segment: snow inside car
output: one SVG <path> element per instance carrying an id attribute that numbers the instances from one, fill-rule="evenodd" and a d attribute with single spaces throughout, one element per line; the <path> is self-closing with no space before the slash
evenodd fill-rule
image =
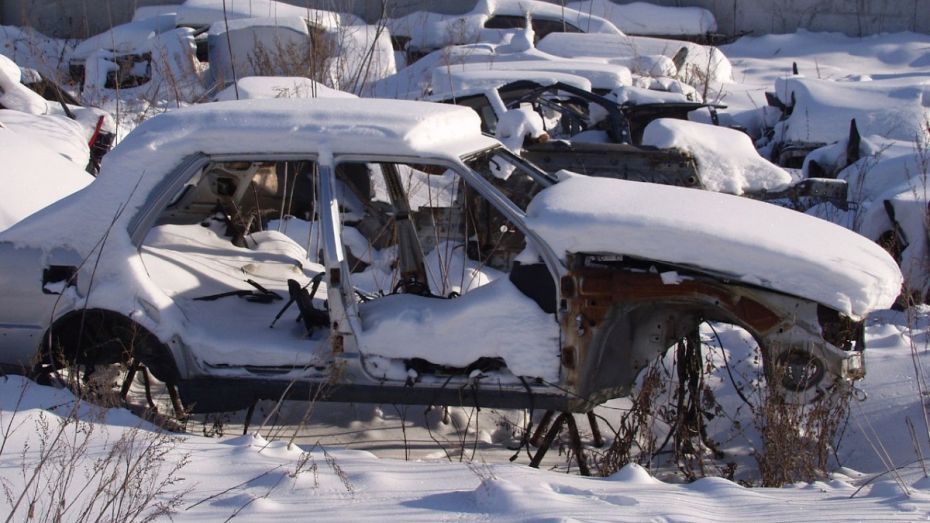
<path id="1" fill-rule="evenodd" d="M 690 189 L 574 175 L 558 181 L 480 133 L 479 117 L 469 108 L 421 102 L 362 99 L 222 101 L 168 112 L 143 123 L 109 155 L 96 182 L 0 233 L 0 359 L 5 369 L 48 376 L 67 372 L 85 382 L 139 375 L 112 369 L 145 367 L 193 411 L 234 410 L 263 397 L 409 404 L 468 405 L 583 411 L 629 391 L 640 369 L 707 320 L 742 326 L 760 343 L 765 362 L 788 369 L 776 386 L 806 396 L 864 376 L 862 320 L 873 309 L 887 307 L 899 293 L 901 276 L 893 260 L 877 244 L 825 221 L 748 199 Z"/>

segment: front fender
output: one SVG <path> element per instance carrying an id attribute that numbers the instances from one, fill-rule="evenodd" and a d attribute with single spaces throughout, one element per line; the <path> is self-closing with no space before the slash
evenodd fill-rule
<path id="1" fill-rule="evenodd" d="M 769 363 L 803 355 L 822 365 L 826 374 L 844 381 L 859 379 L 864 375 L 861 351 L 844 349 L 861 348 L 861 344 L 849 338 L 856 336 L 856 323 L 847 321 L 849 329 L 829 331 L 830 342 L 825 337 L 817 304 L 809 300 L 695 274 L 667 283 L 655 272 L 626 270 L 611 266 L 577 264 L 561 282 L 560 320 L 562 329 L 561 368 L 563 385 L 577 393 L 579 411 L 611 398 L 628 394 L 639 372 L 676 342 L 697 329 L 702 321 L 715 321 L 736 325 L 748 331 L 761 345 L 767 370 L 771 368 Z"/>

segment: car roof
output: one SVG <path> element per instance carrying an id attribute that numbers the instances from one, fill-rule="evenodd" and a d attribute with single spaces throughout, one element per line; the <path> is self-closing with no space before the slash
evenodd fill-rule
<path id="1" fill-rule="evenodd" d="M 135 215 L 155 188 L 186 159 L 198 154 L 215 155 L 239 154 L 257 157 L 276 155 L 364 155 L 405 156 L 452 160 L 469 153 L 499 145 L 497 140 L 481 135 L 479 116 L 470 108 L 436 103 L 378 99 L 319 98 L 315 99 L 264 99 L 210 103 L 174 110 L 149 119 L 131 132 L 105 159 L 97 179 L 83 190 L 57 202 L 20 222 L 3 233 L 3 239 L 26 246 L 73 245 L 83 250 L 99 239 L 100 231 L 109 230 L 116 215 L 123 222 Z"/>
<path id="2" fill-rule="evenodd" d="M 178 16 L 178 24 L 190 26 L 210 25 L 221 21 L 246 18 L 281 17 L 301 17 L 311 22 L 316 26 L 325 27 L 329 30 L 334 30 L 343 25 L 355 25 L 363 23 L 357 16 L 347 13 L 339 13 L 327 10 L 291 5 L 285 2 L 264 0 L 253 0 L 237 3 L 218 0 L 188 0 L 174 9 Z"/>
<path id="3" fill-rule="evenodd" d="M 470 71 L 492 70 L 515 71 L 541 73 L 557 73 L 573 75 L 587 79 L 594 89 L 612 89 L 626 85 L 632 85 L 632 78 L 630 70 L 625 66 L 592 61 L 580 60 L 555 59 L 549 60 L 542 59 L 534 60 L 512 60 L 502 57 L 494 62 L 473 62 L 456 65 L 456 70 L 461 72 Z"/>
<path id="4" fill-rule="evenodd" d="M 289 153 L 419 155 L 450 159 L 495 145 L 496 141 L 481 134 L 479 118 L 469 109 L 425 102 L 381 99 L 333 98 L 309 99 L 260 99 L 219 102 L 195 106 L 169 112 L 147 121 L 113 152 L 119 157 L 130 154 L 144 154 L 153 147 L 190 153 L 220 154 L 239 153 Z"/>
<path id="5" fill-rule="evenodd" d="M 581 76 L 561 72 L 493 69 L 489 70 L 473 68 L 448 68 L 438 67 L 433 70 L 432 79 L 432 86 L 433 90 L 430 100 L 443 100 L 455 97 L 461 97 L 484 93 L 489 89 L 493 89 L 517 81 L 529 81 L 544 86 L 561 83 L 573 86 L 586 91 L 591 91 L 591 83 L 588 79 Z"/>
<path id="6" fill-rule="evenodd" d="M 359 98 L 355 94 L 328 87 L 321 83 L 306 77 L 294 76 L 248 76 L 239 79 L 234 85 L 230 84 L 214 96 L 214 101 L 287 98 L 295 99 L 306 98 Z"/>
<path id="7" fill-rule="evenodd" d="M 305 34 L 309 32 L 307 23 L 304 18 L 295 16 L 280 16 L 282 17 L 241 18 L 237 18 L 229 20 L 221 20 L 211 24 L 208 34 L 212 36 L 215 35 L 221 35 L 228 31 L 234 31 L 252 28 L 272 28 L 276 30 L 290 30 L 299 33 Z"/>

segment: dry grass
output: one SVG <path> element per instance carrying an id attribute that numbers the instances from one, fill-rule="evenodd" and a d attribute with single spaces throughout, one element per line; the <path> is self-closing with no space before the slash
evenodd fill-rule
<path id="1" fill-rule="evenodd" d="M 20 478 L 0 478 L 4 498 L 10 508 L 5 522 L 20 521 L 53 522 L 62 521 L 100 521 L 143 522 L 172 517 L 188 493 L 177 486 L 181 479 L 180 472 L 188 463 L 188 455 L 178 453 L 179 438 L 165 431 L 136 426 L 120 430 L 115 440 L 111 439 L 113 432 L 105 423 L 107 411 L 89 404 L 82 397 L 75 397 L 62 416 L 41 412 L 27 418 L 17 411 L 30 383 L 25 381 L 17 406 L 2 423 L 0 457 L 13 458 L 14 451 L 18 456 Z M 27 442 L 23 448 L 14 450 L 7 444 L 13 437 L 30 430 L 34 431 L 34 437 L 25 438 Z"/>
<path id="2" fill-rule="evenodd" d="M 807 404 L 792 403 L 778 387 L 766 387 L 761 394 L 762 400 L 755 410 L 755 422 L 764 446 L 753 454 L 758 465 L 761 486 L 775 487 L 801 481 L 808 482 L 827 478 L 829 470 L 829 461 L 834 452 L 849 414 L 851 388 L 839 388 Z M 776 369 L 772 372 L 777 378 L 769 378 L 775 383 L 781 369 Z"/>

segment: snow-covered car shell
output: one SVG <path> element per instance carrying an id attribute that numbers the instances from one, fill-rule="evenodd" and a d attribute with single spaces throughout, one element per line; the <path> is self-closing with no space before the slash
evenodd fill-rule
<path id="1" fill-rule="evenodd" d="M 497 43 L 505 33 L 514 32 L 514 27 L 522 27 L 529 12 L 536 33 L 541 38 L 553 30 L 590 32 L 623 35 L 613 24 L 597 16 L 541 1 L 513 0 L 480 0 L 470 12 L 460 15 L 443 14 L 426 11 L 417 11 L 401 17 L 386 20 L 392 35 L 408 39 L 408 49 L 427 52 L 451 45 L 471 43 L 482 41 Z M 495 18 L 502 24 L 494 23 Z M 540 23 L 546 24 L 545 29 Z"/>
<path id="2" fill-rule="evenodd" d="M 25 78 L 34 82 L 43 82 L 42 78 L 35 70 L 25 70 L 27 78 L 17 64 L 5 56 L 0 55 L 0 110 L 3 114 L 0 120 L 4 126 L 35 138 L 82 168 L 87 167 L 89 172 L 95 172 L 101 158 L 109 149 L 114 136 L 115 126 L 112 118 L 101 109 L 71 105 L 61 95 L 60 88 L 56 86 L 51 89 L 56 92 L 58 103 L 52 103 L 22 83 Z"/>
<path id="3" fill-rule="evenodd" d="M 35 371 L 71 361 L 91 368 L 135 357 L 202 411 L 236 408 L 287 392 L 306 398 L 322 387 L 327 400 L 585 409 L 628 390 L 640 368 L 706 320 L 740 324 L 761 342 L 764 356 L 802 367 L 792 386 L 808 391 L 862 377 L 860 316 L 891 303 L 901 282 L 897 266 L 879 247 L 845 230 L 755 202 L 660 186 L 578 178 L 544 188 L 528 208 L 507 198 L 506 181 L 470 168 L 485 157 L 522 164 L 494 140 L 480 134 L 478 118 L 470 109 L 418 102 L 357 99 L 223 101 L 169 112 L 142 124 L 112 153 L 97 180 L 87 188 L 31 216 L 0 235 L 0 364 Z M 455 175 L 464 199 L 477 197 L 498 214 L 488 220 L 495 235 L 521 235 L 526 244 L 502 271 L 481 270 L 492 259 L 463 260 L 460 269 L 488 277 L 445 294 L 422 281 L 400 280 L 383 295 L 359 292 L 362 274 L 349 267 L 353 227 L 346 216 L 354 214 L 339 169 L 347 165 L 375 166 L 387 173 L 401 163 L 428 181 Z M 294 158 L 312 159 L 315 200 L 322 264 L 315 263 L 301 245 L 271 227 L 248 235 L 247 247 L 236 246 L 209 226 L 214 202 L 197 200 L 198 191 L 224 198 L 247 191 L 227 191 L 215 169 L 233 176 Z M 313 274 L 321 277 L 328 306 L 323 324 L 297 334 L 294 327 L 267 329 L 273 311 L 262 307 L 292 285 L 310 285 Z M 608 212 L 628 190 L 636 201 L 678 201 L 667 211 L 693 204 L 690 223 L 654 213 Z M 401 252 L 389 266 L 401 265 L 421 247 L 406 245 L 412 207 L 395 207 L 391 212 L 399 239 L 384 252 Z M 90 317 L 108 339 L 132 332 L 131 355 L 77 336 Z M 726 209 L 726 226 L 698 219 L 711 205 Z M 207 203 L 204 221 L 177 222 L 199 203 Z M 833 284 L 832 292 L 806 286 L 819 278 Z M 634 230 L 655 228 L 662 234 L 645 240 Z M 539 186 L 552 185 L 542 172 L 529 175 Z M 256 290 L 238 292 L 246 275 Z M 761 256 L 750 254 L 763 240 L 767 247 Z M 666 252 L 649 251 L 650 242 L 668 247 Z M 819 244 L 820 256 L 805 250 Z M 489 232 L 475 229 L 465 239 Z M 167 270 L 176 278 L 157 280 Z M 752 230 L 764 223 L 767 234 Z M 784 219 L 796 228 L 782 229 Z"/>
<path id="4" fill-rule="evenodd" d="M 214 101 L 226 101 L 252 99 L 298 98 L 357 98 L 356 95 L 328 87 L 309 78 L 303 77 L 259 76 L 242 77 L 233 85 L 228 86 L 214 96 Z"/>
<path id="5" fill-rule="evenodd" d="M 627 65 L 631 64 L 626 59 L 632 57 L 663 55 L 673 59 L 683 48 L 687 50 L 684 62 L 678 66 L 677 75 L 683 79 L 700 75 L 704 79 L 715 82 L 732 82 L 732 65 L 720 50 L 711 46 L 704 46 L 688 42 L 647 37 L 636 37 L 624 35 L 581 33 L 552 33 L 538 41 L 537 48 L 541 51 L 566 58 L 606 58 Z"/>
<path id="6" fill-rule="evenodd" d="M 6 125 L 4 118 L 6 111 L 0 111 L 0 151 L 5 159 L 2 180 L 4 189 L 0 204 L 0 232 L 23 218 L 48 205 L 84 187 L 93 181 L 93 177 L 78 166 L 62 157 L 39 141 L 26 134 L 20 134 Z M 42 186 L 44 190 L 36 190 L 36 186 Z"/>

